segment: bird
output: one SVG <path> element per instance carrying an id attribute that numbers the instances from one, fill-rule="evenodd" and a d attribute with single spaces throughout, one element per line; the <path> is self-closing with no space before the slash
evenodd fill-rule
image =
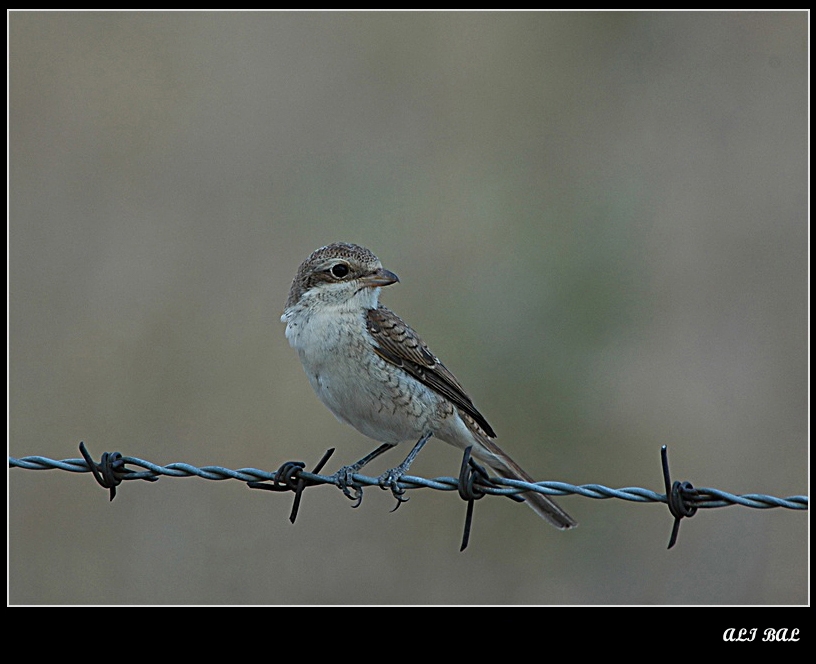
<path id="1" fill-rule="evenodd" d="M 379 301 L 381 289 L 400 281 L 396 274 L 384 268 L 379 258 L 363 246 L 338 241 L 313 251 L 300 265 L 293 280 L 281 318 L 289 344 L 296 350 L 309 382 L 322 403 L 340 420 L 381 445 L 355 464 L 341 468 L 333 477 L 348 497 L 362 501 L 362 488 L 354 484 L 353 474 L 382 453 L 407 440 L 418 441 L 404 462 L 379 478 L 380 486 L 391 488 L 400 505 L 403 500 L 398 481 L 431 436 L 461 449 L 472 448 L 471 454 L 503 478 L 535 482 L 496 442 L 496 433 L 468 396 L 461 384 L 409 325 Z M 578 523 L 550 498 L 534 491 L 520 494 L 526 504 L 548 523 L 563 530 L 575 527 Z"/>

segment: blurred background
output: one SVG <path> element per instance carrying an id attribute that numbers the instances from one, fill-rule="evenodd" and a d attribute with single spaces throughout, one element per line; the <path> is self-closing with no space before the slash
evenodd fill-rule
<path id="1" fill-rule="evenodd" d="M 807 13 L 14 13 L 10 14 L 9 455 L 75 458 L 82 440 L 96 457 L 109 450 L 154 461 L 274 469 L 291 458 L 314 464 L 329 446 L 338 448 L 326 471 L 357 460 L 376 445 L 334 418 L 314 396 L 279 319 L 295 270 L 312 249 L 339 240 L 366 245 L 401 279 L 381 299 L 413 325 L 464 385 L 508 452 L 537 479 L 661 489 L 660 445 L 668 444 L 673 478 L 737 493 L 808 494 L 808 234 Z M 125 483 L 112 503 L 89 475 L 9 470 L 9 599 L 10 603 L 245 604 L 803 604 L 807 598 L 808 513 L 735 507 L 704 511 L 684 522 L 677 547 L 665 550 L 673 522 L 666 507 L 568 497 L 558 500 L 582 525 L 560 533 L 508 499 L 488 498 L 477 503 L 470 548 L 458 553 L 466 505 L 453 493 L 417 490 L 396 514 L 390 494 L 371 488 L 358 511 L 332 486 L 307 491 L 295 526 L 287 521 L 293 495 L 251 491 L 238 482 L 170 479 Z M 428 477 L 456 475 L 461 454 L 441 443 L 428 445 L 411 472 Z M 372 464 L 373 476 L 403 460 L 407 445 Z"/>

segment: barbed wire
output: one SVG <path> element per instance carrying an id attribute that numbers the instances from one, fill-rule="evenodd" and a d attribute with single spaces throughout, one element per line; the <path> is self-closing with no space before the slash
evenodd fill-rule
<path id="1" fill-rule="evenodd" d="M 618 499 L 631 502 L 667 504 L 675 520 L 669 548 L 675 544 L 681 519 L 695 514 L 698 509 L 709 509 L 737 505 L 757 509 L 783 508 L 797 510 L 809 510 L 809 497 L 801 495 L 782 498 L 756 493 L 739 495 L 713 488 L 695 488 L 688 482 L 671 482 L 668 467 L 667 449 L 664 445 L 661 450 L 666 494 L 639 487 L 612 488 L 599 484 L 577 485 L 555 481 L 529 482 L 490 476 L 470 458 L 470 449 L 466 450 L 459 477 L 425 478 L 406 474 L 400 477 L 394 490 L 393 485 L 385 486 L 380 478 L 354 473 L 350 476 L 358 493 L 352 496 L 337 474 L 323 475 L 319 473 L 335 449 L 329 449 L 312 471 L 306 471 L 304 462 L 285 462 L 275 473 L 253 468 L 230 469 L 219 466 L 198 467 L 185 463 L 158 464 L 135 457 L 124 456 L 119 453 L 103 453 L 101 463 L 94 462 L 84 445 L 80 443 L 81 458 L 56 460 L 41 456 L 9 457 L 9 467 L 31 470 L 60 470 L 77 473 L 93 473 L 98 483 L 110 491 L 110 501 L 116 496 L 116 486 L 124 480 L 156 481 L 161 477 L 197 477 L 213 481 L 234 480 L 246 483 L 251 488 L 281 492 L 294 491 L 296 495 L 290 519 L 294 524 L 303 491 L 306 487 L 327 484 L 342 488 L 345 494 L 356 499 L 355 508 L 362 499 L 362 487 L 375 486 L 391 488 L 398 496 L 408 490 L 424 488 L 445 491 L 456 491 L 469 504 L 462 549 L 467 547 L 474 501 L 486 495 L 499 495 L 522 501 L 520 494 L 531 491 L 551 496 L 577 495 L 594 499 Z M 142 470 L 135 470 L 126 466 L 139 466 Z"/>

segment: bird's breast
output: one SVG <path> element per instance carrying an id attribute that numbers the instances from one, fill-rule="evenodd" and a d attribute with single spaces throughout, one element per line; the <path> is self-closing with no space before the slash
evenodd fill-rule
<path id="1" fill-rule="evenodd" d="M 403 370 L 389 363 L 374 352 L 372 341 L 361 315 L 356 317 L 348 316 L 335 316 L 329 321 L 313 316 L 289 321 L 286 333 L 291 345 L 297 350 L 308 379 L 319 399 L 342 421 L 352 426 L 365 435 L 380 442 L 395 444 L 404 440 L 417 439 L 437 426 L 442 399 Z"/>

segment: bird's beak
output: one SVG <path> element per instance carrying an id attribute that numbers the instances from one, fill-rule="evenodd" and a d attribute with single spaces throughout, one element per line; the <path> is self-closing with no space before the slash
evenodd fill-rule
<path id="1" fill-rule="evenodd" d="M 361 279 L 365 285 L 372 288 L 385 286 L 393 284 L 399 281 L 397 275 L 390 271 L 383 268 L 379 268 L 374 272 L 366 276 Z"/>

